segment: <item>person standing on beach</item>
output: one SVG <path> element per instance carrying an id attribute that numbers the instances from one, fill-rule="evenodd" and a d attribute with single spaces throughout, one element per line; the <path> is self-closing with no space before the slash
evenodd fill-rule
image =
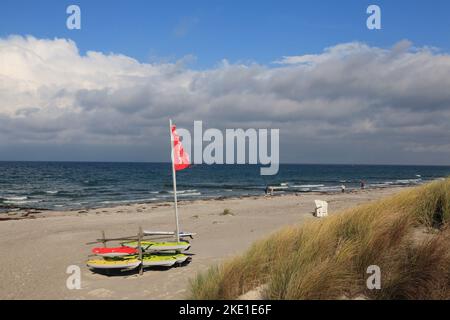
<path id="1" fill-rule="evenodd" d="M 343 183 L 341 186 L 341 192 L 344 193 L 345 193 L 346 187 Z"/>
<path id="2" fill-rule="evenodd" d="M 365 184 L 364 180 L 361 180 L 360 183 L 361 189 L 365 189 Z"/>

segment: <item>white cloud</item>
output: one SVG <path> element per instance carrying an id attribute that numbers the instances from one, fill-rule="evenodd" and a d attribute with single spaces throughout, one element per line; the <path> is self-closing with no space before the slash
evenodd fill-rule
<path id="1" fill-rule="evenodd" d="M 330 146 L 341 146 L 341 152 L 328 155 L 331 163 L 354 153 L 356 161 L 361 158 L 361 150 L 353 150 L 352 146 L 371 147 L 378 157 L 392 163 L 414 150 L 414 155 L 431 149 L 416 146 L 433 144 L 432 151 L 438 152 L 433 161 L 449 156 L 448 143 L 450 134 L 450 56 L 428 48 L 414 48 L 408 41 L 401 41 L 390 49 L 383 49 L 356 42 L 340 44 L 326 49 L 322 53 L 282 58 L 275 67 L 255 64 L 232 64 L 225 62 L 214 68 L 200 71 L 185 68 L 182 63 L 147 64 L 123 55 L 91 52 L 81 56 L 74 41 L 63 39 L 38 39 L 31 37 L 13 36 L 0 40 L 0 145 L 28 143 L 106 145 L 149 144 L 160 147 L 166 144 L 166 123 L 169 116 L 186 125 L 195 120 L 204 120 L 207 126 L 224 127 L 246 127 L 255 126 L 281 128 L 281 143 L 290 146 L 282 152 L 282 161 L 301 161 L 310 144 L 319 143 L 325 151 Z"/>
<path id="2" fill-rule="evenodd" d="M 365 44 L 357 42 L 351 42 L 337 45 L 332 47 L 326 48 L 323 53 L 319 54 L 309 54 L 298 56 L 285 56 L 280 60 L 273 62 L 277 64 L 287 65 L 296 64 L 315 65 L 326 62 L 331 59 L 344 59 L 348 56 L 351 56 L 355 54 L 367 53 L 377 51 L 382 54 L 385 51 L 377 48 L 371 48 Z"/>

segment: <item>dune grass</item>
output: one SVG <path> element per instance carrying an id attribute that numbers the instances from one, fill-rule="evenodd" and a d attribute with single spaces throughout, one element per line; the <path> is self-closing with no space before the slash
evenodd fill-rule
<path id="1" fill-rule="evenodd" d="M 450 234 L 446 226 L 450 218 L 450 178 L 405 191 L 394 196 L 350 209 L 334 215 L 299 226 L 287 227 L 254 244 L 247 252 L 210 269 L 205 273 L 198 275 L 190 284 L 191 299 L 233 299 L 264 284 L 262 299 L 328 299 L 353 298 L 361 295 L 369 299 L 450 299 Z M 381 270 L 381 290 L 367 290 L 366 281 L 369 275 L 366 271 L 369 265 L 378 265 Z"/>
<path id="2" fill-rule="evenodd" d="M 219 215 L 223 216 L 227 216 L 229 215 L 234 216 L 234 213 L 229 209 L 227 208 L 223 210 L 224 211 L 219 214 Z"/>

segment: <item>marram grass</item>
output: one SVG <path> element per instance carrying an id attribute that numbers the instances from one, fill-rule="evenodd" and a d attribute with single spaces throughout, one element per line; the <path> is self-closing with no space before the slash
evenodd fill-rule
<path id="1" fill-rule="evenodd" d="M 338 299 L 362 296 L 368 299 L 450 299 L 450 231 L 446 228 L 450 218 L 450 178 L 404 191 L 394 196 L 349 209 L 321 220 L 314 221 L 298 226 L 287 227 L 252 245 L 250 249 L 243 254 L 211 268 L 191 281 L 190 294 L 191 299 L 234 299 L 247 292 L 263 285 L 262 299 Z M 368 290 L 366 285 L 367 269 L 371 264 L 381 267 L 381 290 Z"/>

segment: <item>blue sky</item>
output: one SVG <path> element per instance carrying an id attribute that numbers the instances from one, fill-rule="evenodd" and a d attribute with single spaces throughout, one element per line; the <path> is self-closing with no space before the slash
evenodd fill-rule
<path id="1" fill-rule="evenodd" d="M 202 1 L 198 0 L 184 1 L 109 1 L 102 0 L 74 1 L 48 0 L 44 1 L 2 0 L 0 7 L 0 36 L 5 37 L 11 34 L 30 35 L 40 38 L 60 37 L 74 39 L 82 53 L 88 50 L 126 54 L 143 62 L 173 61 L 191 55 L 196 57 L 189 67 L 200 69 L 212 67 L 224 59 L 233 62 L 253 62 L 268 64 L 283 56 L 320 52 L 326 47 L 349 41 L 361 41 L 374 46 L 388 47 L 402 39 L 408 39 L 418 46 L 434 46 L 446 51 L 450 50 L 448 14 L 450 14 L 450 2 L 445 0 L 425 1 L 421 0 L 371 1 L 357 0 L 335 1 L 276 1 L 254 0 Z M 65 26 L 66 15 L 65 10 L 70 3 L 80 5 L 82 12 L 82 31 L 67 30 Z M 369 4 L 378 4 L 382 10 L 382 31 L 369 31 L 366 27 L 366 9 Z"/>

